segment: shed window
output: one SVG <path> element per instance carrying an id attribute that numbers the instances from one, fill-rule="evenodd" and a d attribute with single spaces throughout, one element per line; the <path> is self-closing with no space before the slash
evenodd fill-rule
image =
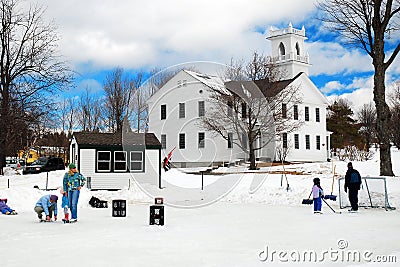
<path id="1" fill-rule="evenodd" d="M 125 172 L 127 169 L 127 165 L 126 154 L 128 154 L 124 151 L 115 151 L 114 154 L 114 171 L 119 172 Z"/>
<path id="2" fill-rule="evenodd" d="M 143 171 L 143 152 L 141 151 L 131 151 L 130 154 L 130 171 Z"/>
<path id="3" fill-rule="evenodd" d="M 111 152 L 109 151 L 98 151 L 97 156 L 97 170 L 103 172 L 110 172 L 111 170 Z"/>

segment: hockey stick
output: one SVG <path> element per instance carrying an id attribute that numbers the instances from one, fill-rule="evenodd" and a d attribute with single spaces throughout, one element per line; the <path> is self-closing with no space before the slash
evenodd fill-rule
<path id="1" fill-rule="evenodd" d="M 326 202 L 324 198 L 321 198 L 325 203 L 332 211 L 333 212 L 336 214 L 341 214 L 341 212 L 340 211 L 336 211 Z"/>

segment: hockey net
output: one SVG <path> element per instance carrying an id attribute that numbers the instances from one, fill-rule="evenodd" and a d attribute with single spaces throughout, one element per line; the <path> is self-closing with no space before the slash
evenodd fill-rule
<path id="1" fill-rule="evenodd" d="M 358 203 L 359 207 L 374 208 L 385 208 L 386 210 L 393 209 L 389 203 L 386 182 L 386 178 L 382 177 L 362 177 L 362 182 L 361 187 L 358 193 Z M 348 194 L 344 191 L 344 187 L 345 179 L 340 177 L 339 182 L 339 204 L 341 209 L 348 207 L 351 207 L 348 197 Z"/>

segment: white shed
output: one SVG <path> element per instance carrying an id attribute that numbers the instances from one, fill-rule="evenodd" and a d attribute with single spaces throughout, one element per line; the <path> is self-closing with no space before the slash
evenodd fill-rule
<path id="1" fill-rule="evenodd" d="M 70 162 L 74 163 L 78 169 L 88 180 L 88 188 L 94 190 L 116 190 L 129 187 L 133 179 L 140 180 L 141 183 L 147 183 L 161 187 L 161 144 L 157 138 L 153 133 L 101 133 L 75 132 L 73 134 L 70 146 Z"/>

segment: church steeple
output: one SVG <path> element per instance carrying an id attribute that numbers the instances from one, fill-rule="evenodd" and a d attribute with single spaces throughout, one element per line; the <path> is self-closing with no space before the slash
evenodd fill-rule
<path id="1" fill-rule="evenodd" d="M 296 76 L 298 73 L 303 72 L 308 75 L 308 70 L 310 66 L 308 53 L 305 52 L 304 46 L 304 42 L 307 38 L 305 36 L 305 30 L 304 25 L 301 30 L 293 28 L 292 24 L 289 22 L 288 28 L 282 29 L 274 29 L 271 27 L 269 31 L 269 37 L 266 38 L 271 41 L 272 45 L 272 56 L 273 62 L 283 69 L 286 75 L 285 79 L 290 79 Z"/>

